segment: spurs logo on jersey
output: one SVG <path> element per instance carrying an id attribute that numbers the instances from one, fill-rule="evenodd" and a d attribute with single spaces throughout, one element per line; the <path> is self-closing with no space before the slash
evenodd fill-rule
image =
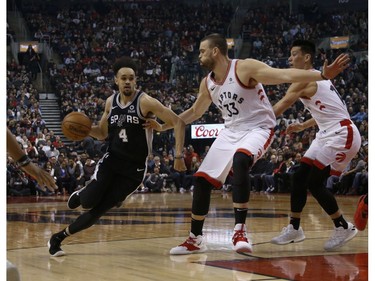
<path id="1" fill-rule="evenodd" d="M 111 116 L 110 120 L 110 124 L 112 124 L 116 123 L 118 127 L 122 127 L 124 123 L 139 124 L 140 122 L 138 116 L 134 116 L 122 114 L 120 115 L 115 115 Z"/>
<path id="2" fill-rule="evenodd" d="M 237 77 L 236 72 L 236 68 L 237 60 L 231 60 L 228 69 L 226 79 L 221 83 L 217 83 L 212 77 L 212 72 L 206 78 L 206 84 L 212 100 L 215 105 L 220 109 L 227 128 L 234 127 L 246 130 L 259 127 L 268 128 L 272 128 L 276 125 L 274 113 L 271 105 L 266 95 L 262 85 L 258 83 L 254 88 L 248 88 L 241 83 Z"/>

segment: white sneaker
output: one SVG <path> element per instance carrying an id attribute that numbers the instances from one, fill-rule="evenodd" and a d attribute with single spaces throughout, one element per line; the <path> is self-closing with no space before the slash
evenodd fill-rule
<path id="1" fill-rule="evenodd" d="M 187 240 L 183 243 L 178 246 L 171 249 L 170 252 L 171 255 L 182 255 L 200 253 L 204 252 L 207 250 L 207 246 L 204 244 L 202 235 L 195 236 L 194 234 L 190 232 L 190 234 Z"/>
<path id="2" fill-rule="evenodd" d="M 345 229 L 342 227 L 335 228 L 337 227 L 335 227 L 331 237 L 329 239 L 324 245 L 324 249 L 328 251 L 336 249 L 342 246 L 347 242 L 354 238 L 358 231 L 354 225 L 352 223 L 348 222 L 348 227 L 349 228 Z"/>
<path id="3" fill-rule="evenodd" d="M 270 241 L 272 244 L 283 245 L 290 243 L 295 243 L 303 241 L 305 238 L 304 232 L 300 226 L 298 230 L 295 230 L 292 224 L 287 225 L 289 226 L 283 228 L 280 235 L 273 238 Z"/>
<path id="4" fill-rule="evenodd" d="M 251 241 L 247 236 L 247 229 L 245 224 L 236 224 L 234 230 L 234 234 L 232 238 L 233 246 L 233 251 L 234 249 L 237 253 L 241 253 L 245 252 L 250 253 L 252 252 L 252 246 Z"/>

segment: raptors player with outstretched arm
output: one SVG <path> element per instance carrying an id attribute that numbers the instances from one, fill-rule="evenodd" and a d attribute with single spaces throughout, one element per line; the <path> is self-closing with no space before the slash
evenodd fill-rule
<path id="1" fill-rule="evenodd" d="M 196 174 L 196 182 L 193 194 L 190 235 L 186 241 L 180 245 L 171 249 L 169 254 L 188 254 L 204 252 L 207 248 L 203 242 L 202 234 L 204 220 L 209 210 L 211 187 L 221 187 L 232 167 L 234 173 L 233 190 L 233 203 L 235 218 L 233 241 L 233 249 L 237 252 L 252 252 L 252 246 L 247 237 L 245 224 L 246 220 L 250 190 L 248 173 L 249 169 L 267 150 L 273 139 L 273 129 L 276 123 L 272 107 L 265 93 L 261 83 L 268 84 L 290 83 L 300 81 L 308 82 L 322 80 L 324 76 L 333 77 L 346 67 L 349 58 L 343 55 L 337 58 L 333 64 L 324 67 L 323 74 L 304 70 L 288 69 L 275 69 L 259 61 L 251 59 L 241 60 L 233 60 L 229 59 L 226 39 L 219 34 L 211 34 L 200 40 L 199 55 L 200 64 L 211 71 L 201 82 L 197 99 L 191 108 L 180 114 L 180 118 L 187 124 L 199 119 L 209 107 L 212 102 L 220 109 L 225 122 L 225 127 L 213 143 Z M 163 130 L 168 129 L 168 125 L 150 121 L 149 125 L 157 130 Z"/>
<path id="2" fill-rule="evenodd" d="M 291 207 L 290 224 L 282 230 L 281 234 L 270 241 L 275 244 L 284 244 L 303 241 L 305 236 L 300 224 L 301 213 L 306 203 L 308 189 L 324 210 L 331 218 L 335 226 L 333 233 L 324 246 L 324 250 L 333 250 L 342 246 L 356 235 L 357 230 L 353 224 L 345 220 L 332 193 L 326 189 L 324 182 L 331 175 L 340 175 L 359 150 L 361 143 L 361 138 L 358 130 L 351 120 L 345 104 L 330 80 L 306 83 L 293 83 L 289 88 L 285 96 L 273 106 L 276 117 L 280 115 L 299 99 L 310 112 L 313 118 L 301 123 L 294 123 L 288 126 L 287 133 L 298 132 L 315 125 L 319 127 L 319 132 L 302 158 L 300 166 L 293 176 L 291 192 Z M 309 70 L 313 73 L 319 73 L 312 68 L 315 54 L 315 44 L 306 40 L 296 40 L 292 46 L 289 61 L 292 68 Z"/>
<path id="3" fill-rule="evenodd" d="M 115 61 L 113 68 L 115 75 L 115 82 L 119 89 L 118 93 L 111 95 L 106 101 L 104 112 L 98 125 L 92 126 L 90 135 L 98 139 L 107 139 L 108 145 L 107 151 L 98 162 L 94 173 L 89 183 L 83 188 L 73 193 L 68 200 L 68 208 L 74 209 L 80 206 L 87 210 L 83 213 L 70 225 L 52 236 L 48 242 L 49 252 L 52 256 L 61 256 L 65 254 L 61 248 L 61 244 L 64 239 L 91 226 L 98 221 L 100 217 L 113 207 L 117 206 L 136 190 L 143 180 L 146 172 L 147 158 L 152 150 L 152 130 L 143 126 L 148 118 L 158 117 L 174 129 L 176 141 L 175 146 L 176 151 L 182 151 L 184 139 L 185 125 L 174 112 L 144 92 L 136 89 L 136 74 L 137 64 L 128 57 L 122 57 Z M 181 157 L 175 163 L 175 169 L 179 171 L 187 170 L 183 161 Z"/>

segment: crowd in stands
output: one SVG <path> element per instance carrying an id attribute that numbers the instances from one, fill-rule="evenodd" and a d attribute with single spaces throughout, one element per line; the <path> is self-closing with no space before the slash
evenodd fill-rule
<path id="1" fill-rule="evenodd" d="M 138 87 L 168 106 L 178 114 L 191 106 L 195 100 L 200 81 L 204 74 L 197 61 L 199 42 L 207 33 L 216 32 L 225 34 L 234 9 L 229 2 L 204 1 L 199 5 L 161 1 L 144 3 L 104 2 L 72 2 L 61 4 L 39 1 L 22 1 L 21 7 L 25 19 L 36 40 L 47 38 L 60 60 L 46 61 L 44 70 L 59 98 L 62 118 L 71 111 L 83 111 L 96 123 L 103 113 L 106 98 L 114 92 L 112 65 L 117 56 L 129 55 L 139 62 Z M 7 62 L 7 125 L 15 135 L 25 151 L 33 161 L 48 170 L 55 177 L 59 188 L 56 194 L 70 194 L 85 183 L 92 175 L 95 165 L 105 151 L 105 143 L 87 137 L 83 142 L 66 145 L 46 125 L 38 100 L 38 92 L 33 86 L 34 75 L 27 67 L 12 60 Z M 302 12 L 294 16 L 289 16 L 287 6 L 280 6 L 249 9 L 243 28 L 251 31 L 249 38 L 253 43 L 248 57 L 257 58 L 273 66 L 288 67 L 285 63 L 291 42 L 298 38 L 316 39 L 339 31 L 360 34 L 362 40 L 347 52 L 367 49 L 367 12 L 333 12 L 314 18 Z M 276 137 L 268 153 L 254 165 L 249 173 L 253 192 L 288 192 L 290 177 L 316 133 L 314 128 L 298 133 L 286 134 L 286 128 L 290 123 L 306 121 L 310 116 L 300 103 L 296 103 L 277 120 Z M 330 178 L 327 182 L 327 188 L 338 194 L 361 194 L 367 192 L 368 89 L 367 60 L 357 60 L 353 54 L 350 67 L 334 80 L 338 93 L 346 102 L 351 116 L 361 133 L 363 145 L 357 157 L 341 178 Z M 140 192 L 188 191 L 194 188 L 193 174 L 198 168 L 209 146 L 205 146 L 204 150 L 192 140 L 187 138 L 184 154 L 188 172 L 181 174 L 173 169 L 173 133 L 154 133 L 154 154 L 149 157 L 148 173 Z M 8 157 L 8 195 L 20 195 L 20 190 L 28 194 L 41 194 L 41 190 L 33 180 L 15 168 L 14 161 Z M 223 123 L 218 110 L 212 105 L 197 123 Z M 265 87 L 270 100 L 273 104 L 285 94 L 288 85 Z M 331 61 L 340 50 L 321 50 L 316 59 L 316 67 L 320 68 L 325 58 Z M 231 180 L 229 175 L 223 189 L 230 190 Z"/>

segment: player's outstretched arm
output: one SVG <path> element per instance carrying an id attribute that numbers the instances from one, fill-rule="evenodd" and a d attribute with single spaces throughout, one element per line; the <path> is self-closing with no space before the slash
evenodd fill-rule
<path id="1" fill-rule="evenodd" d="M 272 85 L 285 83 L 306 82 L 311 82 L 325 80 L 334 78 L 341 72 L 347 68 L 350 60 L 348 54 L 340 54 L 332 64 L 328 65 L 326 60 L 323 67 L 323 72 L 314 71 L 290 68 L 291 69 L 283 69 L 273 68 L 260 61 L 252 59 L 247 59 L 239 62 L 238 67 L 238 72 L 242 79 L 242 81 L 247 81 L 251 79 L 255 79 L 258 82 L 268 85 Z"/>
<path id="2" fill-rule="evenodd" d="M 170 109 L 161 104 L 158 100 L 147 95 L 143 95 L 141 99 L 141 109 L 143 113 L 151 113 L 154 115 L 166 124 L 166 127 L 171 127 L 174 129 L 175 141 L 175 150 L 176 152 L 174 164 L 174 168 L 178 171 L 185 171 L 186 169 L 185 163 L 182 154 L 183 146 L 185 138 L 185 124 L 179 116 L 178 116 Z"/>
<path id="3" fill-rule="evenodd" d="M 294 132 L 299 132 L 304 130 L 308 128 L 316 125 L 317 124 L 315 120 L 315 119 L 312 118 L 302 123 L 293 123 L 291 124 L 287 127 L 286 132 L 288 134 Z"/>
<path id="4" fill-rule="evenodd" d="M 40 167 L 31 162 L 31 160 L 24 152 L 21 148 L 15 137 L 7 127 L 7 150 L 9 154 L 17 163 L 20 168 L 25 172 L 37 180 L 38 184 L 42 187 L 47 187 L 50 191 L 54 192 L 57 188 L 54 178 L 46 171 Z"/>
<path id="5" fill-rule="evenodd" d="M 201 83 L 200 88 L 197 99 L 194 103 L 190 108 L 179 115 L 179 116 L 185 124 L 189 124 L 198 119 L 206 112 L 212 102 L 205 84 L 204 78 Z M 168 123 L 161 124 L 154 120 L 149 119 L 145 124 L 145 128 L 151 128 L 157 131 L 165 131 L 172 128 L 171 124 L 166 124 Z"/>

